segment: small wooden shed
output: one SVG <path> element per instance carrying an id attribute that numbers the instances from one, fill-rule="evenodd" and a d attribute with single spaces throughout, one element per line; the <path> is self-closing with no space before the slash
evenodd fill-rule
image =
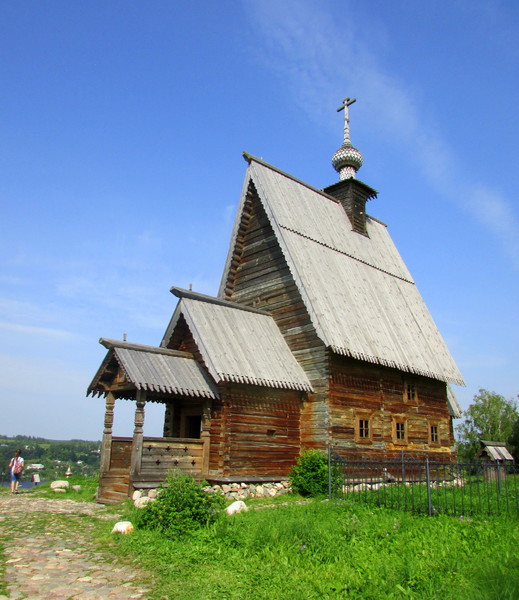
<path id="1" fill-rule="evenodd" d="M 500 481 L 507 477 L 507 466 L 513 463 L 514 459 L 506 447 L 506 442 L 500 442 L 480 440 L 480 450 L 477 457 L 483 464 L 483 468 L 484 476 L 486 481 Z"/>

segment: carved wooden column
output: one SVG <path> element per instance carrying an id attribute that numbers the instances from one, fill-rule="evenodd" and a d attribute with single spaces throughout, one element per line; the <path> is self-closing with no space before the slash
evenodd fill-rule
<path id="1" fill-rule="evenodd" d="M 105 405 L 104 427 L 101 447 L 100 460 L 100 474 L 107 473 L 110 469 L 112 442 L 112 431 L 114 415 L 115 398 L 112 392 L 108 392 L 106 396 Z"/>
<path id="2" fill-rule="evenodd" d="M 146 399 L 146 392 L 143 390 L 137 390 L 136 403 L 136 408 L 134 422 L 134 429 L 132 445 L 131 460 L 131 466 L 130 471 L 132 479 L 139 475 L 141 468 L 143 444 L 143 430 L 145 415 L 144 410 Z"/>
<path id="3" fill-rule="evenodd" d="M 200 436 L 203 443 L 202 452 L 202 476 L 205 477 L 208 475 L 209 467 L 210 441 L 211 410 L 211 400 L 207 399 L 203 404 L 202 415 L 201 432 Z"/>
<path id="4" fill-rule="evenodd" d="M 173 404 L 170 402 L 166 402 L 165 405 L 164 423 L 163 430 L 163 437 L 172 437 L 172 431 L 173 409 Z"/>

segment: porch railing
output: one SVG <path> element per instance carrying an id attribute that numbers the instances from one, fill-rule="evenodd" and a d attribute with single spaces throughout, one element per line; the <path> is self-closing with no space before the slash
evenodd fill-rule
<path id="1" fill-rule="evenodd" d="M 179 469 L 196 477 L 201 475 L 203 464 L 203 440 L 186 438 L 154 438 L 146 437 L 143 441 L 140 476 L 145 478 L 148 477 L 164 479 L 169 471 L 175 469 Z"/>

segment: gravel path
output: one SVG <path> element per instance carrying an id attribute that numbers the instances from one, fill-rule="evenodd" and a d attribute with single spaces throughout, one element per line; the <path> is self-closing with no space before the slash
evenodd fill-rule
<path id="1" fill-rule="evenodd" d="M 145 600 L 148 591 L 137 582 L 143 578 L 142 573 L 104 553 L 93 545 L 91 533 L 93 527 L 92 518 L 107 519 L 115 522 L 118 518 L 101 505 L 62 499 L 34 498 L 29 492 L 13 495 L 0 495 L 0 541 L 4 548 L 4 556 L 0 558 L 4 563 L 4 580 L 7 584 L 8 596 L 0 594 L 0 600 L 24 600 L 125 600 L 136 599 Z M 42 526 L 42 517 L 52 522 L 46 529 Z"/>

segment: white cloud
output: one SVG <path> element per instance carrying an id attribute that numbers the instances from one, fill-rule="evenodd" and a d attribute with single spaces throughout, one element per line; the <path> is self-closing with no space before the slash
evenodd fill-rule
<path id="1" fill-rule="evenodd" d="M 362 98 L 362 104 L 354 110 L 369 112 L 369 126 L 399 147 L 398 151 L 410 156 L 432 187 L 450 201 L 459 205 L 498 239 L 515 266 L 519 268 L 519 222 L 509 202 L 497 189 L 472 181 L 462 171 L 452 150 L 436 125 L 431 109 L 411 87 L 409 83 L 399 79 L 378 64 L 373 36 L 365 37 L 365 28 L 355 23 L 351 3 L 343 2 L 342 12 L 350 17 L 341 19 L 340 28 L 333 20 L 324 3 L 311 0 L 287 0 L 282 3 L 266 1 L 246 5 L 261 33 L 266 53 L 265 61 L 290 84 L 295 101 L 311 118 L 332 125 L 331 117 L 326 118 L 323 112 L 350 90 Z M 332 124 L 336 132 L 336 121 Z M 352 138 L 355 142 L 355 129 Z"/>
<path id="2" fill-rule="evenodd" d="M 58 340 L 70 339 L 74 336 L 69 332 L 64 330 L 49 328 L 14 323 L 0 322 L 0 330 L 7 330 L 18 334 L 27 335 L 33 337 L 35 336 L 40 337 L 40 336 L 52 338 Z"/>

